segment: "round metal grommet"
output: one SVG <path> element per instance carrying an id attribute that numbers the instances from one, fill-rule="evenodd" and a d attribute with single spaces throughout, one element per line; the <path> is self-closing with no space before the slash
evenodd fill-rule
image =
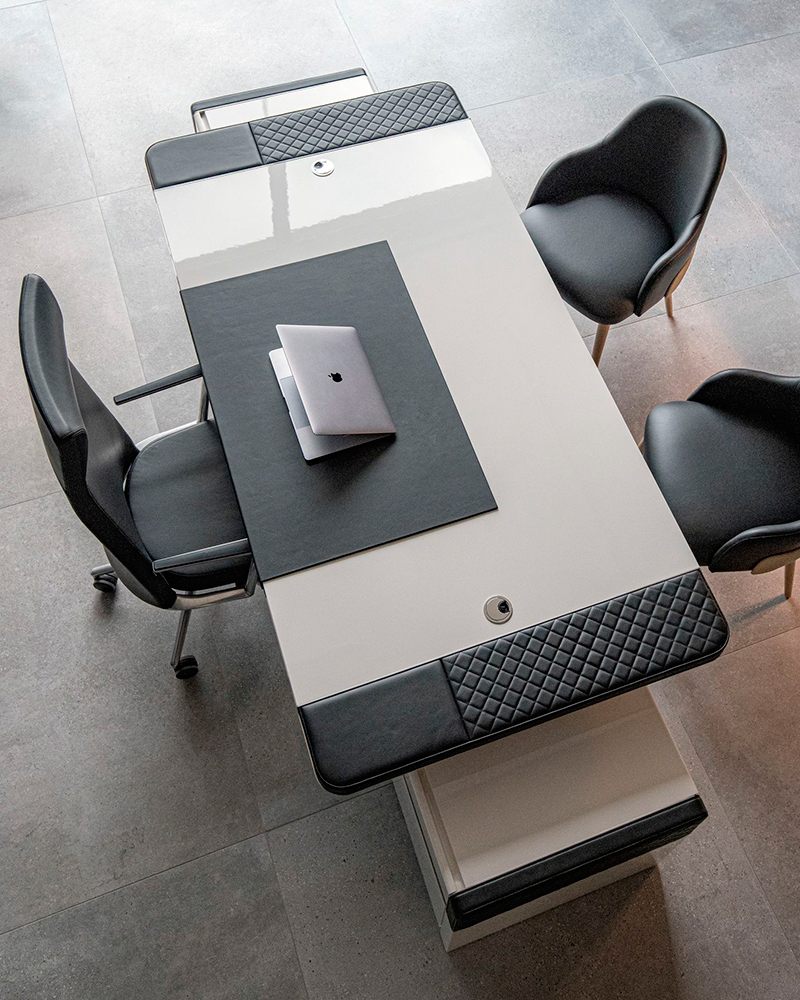
<path id="1" fill-rule="evenodd" d="M 511 617 L 513 613 L 513 608 L 510 601 L 504 596 L 497 595 L 492 597 L 486 601 L 483 608 L 485 616 L 489 621 L 495 624 L 501 624 L 507 622 Z"/>
<path id="2" fill-rule="evenodd" d="M 312 167 L 312 171 L 318 176 L 329 176 L 334 170 L 334 165 L 332 161 L 325 159 L 314 160 Z"/>

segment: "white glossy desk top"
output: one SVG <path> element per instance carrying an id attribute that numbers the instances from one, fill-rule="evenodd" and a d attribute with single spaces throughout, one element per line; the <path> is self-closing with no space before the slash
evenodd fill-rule
<path id="1" fill-rule="evenodd" d="M 315 176 L 310 164 L 319 157 L 304 157 L 159 189 L 156 196 L 182 289 L 375 241 L 388 241 L 499 507 L 493 512 L 270 581 L 265 588 L 296 702 L 300 705 L 696 568 L 696 563 L 473 128 L 468 119 L 325 153 L 336 167 L 328 177 Z M 496 593 L 510 598 L 515 612 L 509 624 L 491 625 L 482 613 L 485 600 Z"/>

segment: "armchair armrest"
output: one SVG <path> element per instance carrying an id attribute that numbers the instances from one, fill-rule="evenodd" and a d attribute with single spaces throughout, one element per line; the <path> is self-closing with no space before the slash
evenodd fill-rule
<path id="1" fill-rule="evenodd" d="M 646 275 L 638 293 L 635 310 L 636 315 L 642 315 L 665 296 L 681 270 L 688 262 L 696 247 L 704 222 L 703 215 L 695 215 L 672 246 L 656 260 Z"/>
<path id="2" fill-rule="evenodd" d="M 775 568 L 782 564 L 779 560 L 775 560 L 775 566 L 761 567 L 757 564 L 773 557 L 800 551 L 800 520 L 783 524 L 761 526 L 743 531 L 722 545 L 714 555 L 709 564 L 709 568 L 712 572 L 725 571 L 749 571 L 760 572 Z"/>
<path id="3" fill-rule="evenodd" d="M 152 568 L 155 573 L 160 573 L 206 562 L 221 558 L 229 558 L 234 556 L 247 555 L 251 553 L 249 539 L 243 538 L 237 540 L 157 559 L 152 564 Z"/>
<path id="4" fill-rule="evenodd" d="M 793 376 L 785 376 L 745 369 L 728 369 L 709 376 L 687 399 L 744 416 L 752 416 L 764 420 L 780 420 L 787 431 L 798 430 L 800 421 L 800 378 Z"/>
<path id="5" fill-rule="evenodd" d="M 202 368 L 197 364 L 129 390 L 113 397 L 114 403 L 120 405 L 156 393 L 165 389 L 174 387 L 202 377 Z"/>
<path id="6" fill-rule="evenodd" d="M 547 167 L 537 183 L 526 207 L 547 202 L 556 203 L 590 193 L 603 186 L 605 157 L 603 156 L 605 140 L 569 153 L 554 161 Z"/>

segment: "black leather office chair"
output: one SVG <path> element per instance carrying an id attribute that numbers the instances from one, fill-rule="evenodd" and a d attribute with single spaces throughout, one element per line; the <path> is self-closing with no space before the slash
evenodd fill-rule
<path id="1" fill-rule="evenodd" d="M 710 377 L 685 401 L 663 403 L 655 407 L 648 416 L 643 443 L 643 454 L 699 563 L 714 572 L 748 570 L 756 575 L 785 566 L 785 595 L 791 597 L 795 562 L 800 556 L 800 379 L 746 370 L 727 370 Z"/>
<path id="2" fill-rule="evenodd" d="M 592 355 L 598 365 L 610 327 L 635 314 L 640 316 L 664 297 L 668 316 L 673 318 L 672 295 L 688 268 L 725 165 L 727 145 L 721 128 L 706 112 L 681 98 L 662 96 L 642 104 L 600 142 L 569 154 L 550 165 L 539 181 L 521 218 L 565 301 L 598 325 Z"/>
<path id="3" fill-rule="evenodd" d="M 61 309 L 45 280 L 31 273 L 23 280 L 20 303 L 19 326 L 22 360 L 35 412 L 50 463 L 75 513 L 103 545 L 110 563 L 91 570 L 97 590 L 113 591 L 119 578 L 137 597 L 154 606 L 181 611 L 172 662 L 177 677 L 184 680 L 197 674 L 197 659 L 182 654 L 190 613 L 196 607 L 251 596 L 257 579 L 243 524 L 214 421 L 208 418 L 208 399 L 203 385 L 199 422 L 153 437 L 138 447 L 68 359 Z M 198 365 L 116 396 L 115 403 L 123 403 L 202 376 Z"/>

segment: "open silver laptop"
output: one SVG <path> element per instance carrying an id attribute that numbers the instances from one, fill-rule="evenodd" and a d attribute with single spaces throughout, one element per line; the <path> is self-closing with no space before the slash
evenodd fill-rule
<path id="1" fill-rule="evenodd" d="M 304 457 L 310 460 L 395 432 L 395 428 L 368 360 L 354 327 L 277 325 L 277 330 L 283 349 L 270 352 L 269 356 L 286 402 Z"/>

